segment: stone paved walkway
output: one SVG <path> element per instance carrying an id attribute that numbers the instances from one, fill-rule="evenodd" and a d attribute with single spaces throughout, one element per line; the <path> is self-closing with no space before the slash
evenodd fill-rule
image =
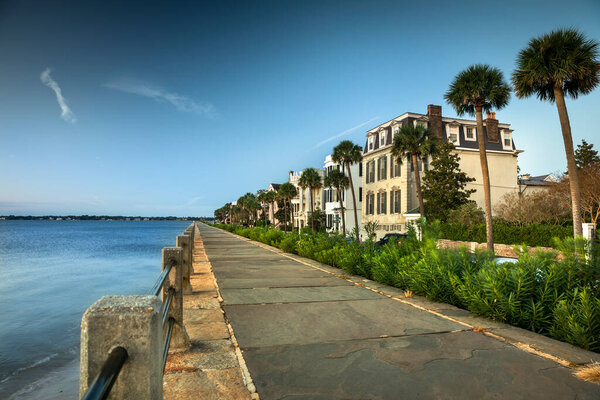
<path id="1" fill-rule="evenodd" d="M 472 330 L 468 324 L 446 318 L 442 312 L 436 315 L 335 276 L 325 269 L 316 267 L 217 229 L 200 223 L 199 231 L 224 301 L 224 309 L 261 399 L 552 399 L 600 399 L 600 385 L 580 381 L 572 376 L 572 370 L 558 363 L 522 350 L 506 342 Z M 198 336 L 207 335 L 217 346 L 228 336 L 219 322 L 214 327 L 207 321 L 197 328 Z M 201 299 L 204 308 L 218 307 L 215 299 L 210 297 Z M 240 376 L 231 381 L 235 388 L 242 388 Z M 566 354 L 587 354 L 566 348 Z M 224 343 L 232 363 L 231 347 Z M 203 320 L 205 315 L 197 315 L 198 321 Z M 185 300 L 193 304 L 198 300 Z"/>

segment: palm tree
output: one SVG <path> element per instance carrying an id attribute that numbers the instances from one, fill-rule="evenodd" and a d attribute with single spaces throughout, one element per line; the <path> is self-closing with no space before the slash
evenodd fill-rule
<path id="1" fill-rule="evenodd" d="M 599 85 L 600 62 L 598 58 L 598 42 L 587 38 L 581 33 L 574 29 L 560 29 L 530 40 L 528 46 L 520 51 L 517 60 L 517 66 L 512 75 L 512 79 L 517 97 L 523 98 L 535 95 L 541 100 L 546 100 L 556 103 L 560 121 L 567 162 L 572 205 L 574 236 L 580 236 L 582 233 L 579 179 L 573 149 L 573 144 L 570 123 L 564 98 L 565 94 L 575 99 L 581 94 L 588 94 Z"/>
<path id="2" fill-rule="evenodd" d="M 455 77 L 444 97 L 449 104 L 454 107 L 459 116 L 466 114 L 476 117 L 477 127 L 477 135 L 484 190 L 487 246 L 488 250 L 493 251 L 494 247 L 492 223 L 492 215 L 490 185 L 485 140 L 483 132 L 483 122 L 482 111 L 489 112 L 493 109 L 499 110 L 509 103 L 511 89 L 504 79 L 502 72 L 498 69 L 485 64 L 472 65 L 462 71 Z"/>
<path id="3" fill-rule="evenodd" d="M 348 140 L 341 141 L 333 150 L 332 160 L 337 163 L 342 165 L 348 172 L 349 183 L 353 201 L 355 226 L 358 226 L 358 221 L 356 197 L 352 179 L 351 170 L 350 166 L 355 163 L 362 161 L 362 151 L 361 147 Z M 359 231 L 357 228 L 356 233 L 356 240 L 359 241 Z"/>
<path id="4" fill-rule="evenodd" d="M 437 151 L 437 141 L 432 131 L 420 124 L 415 126 L 412 124 L 406 124 L 396 133 L 393 139 L 392 152 L 398 163 L 402 163 L 403 158 L 407 158 L 412 161 L 415 178 L 417 195 L 419 203 L 420 214 L 425 217 L 424 205 L 421 188 L 420 179 L 420 173 L 418 165 L 418 160 L 429 156 Z"/>
<path id="5" fill-rule="evenodd" d="M 277 193 L 281 198 L 284 202 L 284 204 L 286 219 L 287 220 L 287 206 L 289 203 L 290 209 L 290 219 L 293 227 L 293 221 L 294 217 L 293 208 L 291 203 L 291 199 L 297 196 L 297 191 L 295 186 L 288 182 L 284 182 L 280 187 Z M 287 229 L 287 221 L 286 222 L 286 231 Z"/>
<path id="6" fill-rule="evenodd" d="M 321 177 L 318 173 L 316 169 L 312 168 L 306 168 L 302 173 L 300 177 L 298 182 L 299 186 L 304 189 L 309 188 L 311 197 L 311 229 L 315 230 L 314 229 L 314 192 L 318 189 L 322 187 L 322 182 Z"/>
<path id="7" fill-rule="evenodd" d="M 340 211 L 342 219 L 342 232 L 344 237 L 346 236 L 345 215 L 342 194 L 349 186 L 349 179 L 343 172 L 336 169 L 333 169 L 324 179 L 324 185 L 331 188 L 335 188 L 336 190 L 340 205 Z"/>
<path id="8" fill-rule="evenodd" d="M 268 202 L 269 208 L 270 211 L 271 209 L 274 217 L 275 210 L 274 212 L 274 203 L 276 199 L 277 192 L 273 191 L 266 191 L 265 194 L 264 199 L 267 204 Z M 270 220 L 270 215 L 269 218 Z"/>
<path id="9" fill-rule="evenodd" d="M 265 210 L 264 209 L 264 205 L 269 203 L 266 199 L 267 194 L 268 192 L 263 189 L 260 189 L 257 193 L 257 199 L 260 203 L 263 210 L 263 215 L 265 226 L 267 225 L 267 214 Z"/>

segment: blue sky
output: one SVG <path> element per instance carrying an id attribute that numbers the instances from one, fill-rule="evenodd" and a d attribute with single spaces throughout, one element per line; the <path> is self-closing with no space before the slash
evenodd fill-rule
<path id="1" fill-rule="evenodd" d="M 600 4 L 597 0 L 496 2 L 492 1 L 365 2 L 339 1 L 214 2 L 30 1 L 4 0 L 0 8 L 0 214 L 34 214 L 212 215 L 212 210 L 241 195 L 287 179 L 288 171 L 321 166 L 324 158 L 339 141 L 347 138 L 363 145 L 366 130 L 407 111 L 425 113 L 427 104 L 441 104 L 445 116 L 456 116 L 442 97 L 454 75 L 469 64 L 482 62 L 498 67 L 509 77 L 518 52 L 532 37 L 559 27 L 576 26 L 588 36 L 600 41 Z M 518 158 L 522 171 L 537 174 L 564 170 L 566 164 L 556 107 L 535 99 L 519 100 L 513 96 L 508 107 L 497 112 L 498 120 L 512 124 L 516 146 L 526 151 Z M 599 123 L 600 89 L 568 104 L 575 144 L 584 138 L 600 147 Z"/>

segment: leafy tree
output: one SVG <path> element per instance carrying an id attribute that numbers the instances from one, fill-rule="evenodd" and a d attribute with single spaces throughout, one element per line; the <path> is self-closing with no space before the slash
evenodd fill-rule
<path id="1" fill-rule="evenodd" d="M 444 96 L 446 100 L 456 111 L 459 116 L 466 114 L 476 117 L 477 125 L 477 137 L 482 173 L 485 203 L 486 229 L 487 246 L 488 250 L 494 250 L 490 185 L 486 148 L 483 131 L 483 111 L 488 112 L 494 109 L 503 109 L 509 102 L 511 89 L 505 81 L 502 73 L 499 69 L 483 64 L 473 65 L 462 71 L 456 76 Z"/>
<path id="2" fill-rule="evenodd" d="M 306 168 L 302 173 L 300 177 L 298 182 L 299 186 L 304 189 L 309 188 L 311 201 L 310 203 L 311 207 L 311 227 L 314 231 L 314 192 L 322 187 L 322 182 L 321 177 L 318 173 L 316 169 L 312 168 Z"/>
<path id="3" fill-rule="evenodd" d="M 324 186 L 336 189 L 337 195 L 340 205 L 340 211 L 342 219 L 342 232 L 344 236 L 346 236 L 345 215 L 343 200 L 342 195 L 343 193 L 349 185 L 349 180 L 347 176 L 341 170 L 333 169 L 324 179 Z"/>
<path id="4" fill-rule="evenodd" d="M 263 189 L 262 189 L 257 192 L 257 194 L 256 199 L 259 201 L 263 210 L 264 223 L 267 224 L 267 214 L 265 211 L 264 206 L 268 204 L 267 199 L 266 201 L 266 196 L 268 192 Z"/>
<path id="5" fill-rule="evenodd" d="M 362 161 L 362 151 L 361 147 L 348 140 L 341 141 L 333 150 L 332 160 L 337 163 L 342 165 L 344 170 L 348 171 L 349 184 L 353 200 L 355 224 L 358 225 L 358 221 L 356 197 L 355 190 L 353 184 L 351 170 L 351 165 Z M 356 230 L 356 240 L 360 242 L 359 234 L 359 230 Z"/>
<path id="6" fill-rule="evenodd" d="M 526 193 L 508 193 L 502 197 L 501 201 L 496 207 L 497 216 L 508 223 L 520 226 L 539 224 L 562 225 L 569 220 L 568 197 L 568 193 L 561 193 L 553 188 L 528 194 Z"/>
<path id="7" fill-rule="evenodd" d="M 582 169 L 588 166 L 595 164 L 600 164 L 600 158 L 597 151 L 593 149 L 593 144 L 588 144 L 585 139 L 582 139 L 582 143 L 578 145 L 574 153 L 575 161 L 577 168 Z"/>
<path id="8" fill-rule="evenodd" d="M 450 211 L 454 210 L 467 203 L 470 196 L 476 190 L 472 189 L 465 189 L 467 183 L 475 181 L 475 179 L 470 177 L 465 173 L 460 170 L 460 156 L 453 152 L 454 146 L 450 143 L 445 143 L 439 146 L 437 153 L 433 155 L 430 170 L 426 172 L 423 181 L 422 195 L 425 202 L 425 207 L 429 216 L 442 221 L 446 221 Z"/>
<path id="9" fill-rule="evenodd" d="M 565 94 L 575 99 L 581 94 L 588 94 L 599 85 L 600 60 L 598 60 L 598 42 L 587 38 L 574 28 L 556 30 L 530 40 L 527 46 L 519 52 L 517 59 L 517 66 L 512 75 L 512 79 L 517 97 L 524 98 L 535 95 L 538 99 L 556 103 L 560 121 L 567 162 L 571 195 L 574 236 L 582 235 L 581 214 L 581 193 L 576 162 L 574 155 L 571 129 L 565 101 Z"/>
<path id="10" fill-rule="evenodd" d="M 290 211 L 290 215 L 291 225 L 293 226 L 294 217 L 293 208 L 291 202 L 292 198 L 297 197 L 297 191 L 295 186 L 288 182 L 284 182 L 280 187 L 277 193 L 284 202 L 284 208 L 289 204 Z M 286 223 L 286 230 L 287 228 L 287 221 Z M 287 217 L 287 211 L 286 213 L 286 219 Z"/>
<path id="11" fill-rule="evenodd" d="M 277 192 L 273 191 L 266 191 L 264 197 L 265 202 L 269 205 L 269 210 L 273 210 L 274 214 L 274 203 L 276 200 Z M 274 221 L 270 221 L 273 223 L 274 225 Z M 274 219 L 275 219 L 274 215 L 273 215 Z"/>
<path id="12" fill-rule="evenodd" d="M 412 160 L 415 178 L 417 195 L 419 203 L 420 214 L 425 217 L 425 212 L 418 165 L 418 160 L 429 156 L 435 153 L 438 146 L 437 140 L 434 136 L 431 130 L 421 125 L 406 124 L 402 126 L 400 130 L 395 135 L 393 139 L 392 154 L 397 158 L 397 162 L 401 165 L 403 158 L 408 158 Z"/>
<path id="13" fill-rule="evenodd" d="M 450 211 L 448 215 L 448 219 L 451 223 L 456 224 L 462 224 L 469 227 L 479 224 L 485 224 L 485 219 L 483 210 L 479 207 L 475 201 L 470 200 L 455 209 Z"/>

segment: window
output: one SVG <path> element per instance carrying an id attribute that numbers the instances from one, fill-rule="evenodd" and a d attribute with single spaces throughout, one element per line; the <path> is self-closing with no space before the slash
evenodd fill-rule
<path id="1" fill-rule="evenodd" d="M 428 157 L 423 157 L 422 162 L 423 160 L 423 163 L 424 171 L 428 171 L 429 167 Z"/>
<path id="2" fill-rule="evenodd" d="M 332 214 L 328 214 L 327 217 L 327 227 L 330 228 L 333 226 L 333 216 Z"/>
<path id="3" fill-rule="evenodd" d="M 380 214 L 381 212 L 381 201 L 380 197 L 381 193 L 378 192 L 377 195 L 377 214 Z"/>
<path id="4" fill-rule="evenodd" d="M 386 192 L 382 192 L 380 198 L 381 203 L 380 212 L 382 214 L 387 214 L 387 196 Z"/>
<path id="5" fill-rule="evenodd" d="M 502 142 L 504 151 L 505 150 L 512 150 L 512 140 L 510 131 L 504 131 L 502 134 L 503 141 Z"/>
<path id="6" fill-rule="evenodd" d="M 373 142 L 374 140 L 372 135 L 370 138 L 369 136 L 369 142 L 368 149 L 369 151 L 373 150 Z"/>
<path id="7" fill-rule="evenodd" d="M 363 164 L 361 161 L 359 164 L 359 177 L 362 177 L 363 171 Z"/>
<path id="8" fill-rule="evenodd" d="M 447 128 L 447 135 L 448 141 L 456 145 L 458 144 L 458 125 L 448 125 Z"/>
<path id="9" fill-rule="evenodd" d="M 359 187 L 359 202 L 362 202 L 362 187 Z"/>
<path id="10" fill-rule="evenodd" d="M 375 160 L 373 160 L 369 162 L 370 164 L 370 170 L 369 168 L 370 176 L 370 183 L 375 182 Z"/>
<path id="11" fill-rule="evenodd" d="M 427 123 L 428 122 L 424 121 L 415 120 L 414 122 L 414 126 L 417 127 L 417 126 L 421 126 L 425 128 L 427 128 Z"/>
<path id="12" fill-rule="evenodd" d="M 367 185 L 369 182 L 370 184 L 370 162 L 367 162 L 366 165 L 366 174 L 365 176 Z"/>
<path id="13" fill-rule="evenodd" d="M 410 171 L 413 172 L 414 172 L 414 165 L 412 157 L 407 157 L 408 161 L 410 165 Z"/>
<path id="14" fill-rule="evenodd" d="M 367 195 L 368 203 L 368 208 L 367 206 L 368 214 L 374 215 L 374 203 L 375 197 L 373 193 Z"/>
<path id="15" fill-rule="evenodd" d="M 381 132 L 380 135 L 380 147 L 384 146 L 385 144 L 385 137 L 386 133 L 385 132 Z"/>
<path id="16" fill-rule="evenodd" d="M 401 176 L 401 163 L 397 162 L 397 160 L 395 160 L 394 163 L 394 176 L 399 177 Z"/>
<path id="17" fill-rule="evenodd" d="M 383 180 L 387 178 L 387 156 L 383 156 L 378 159 L 378 180 Z"/>
<path id="18" fill-rule="evenodd" d="M 475 135 L 475 127 L 472 127 L 468 126 L 466 127 L 465 128 L 465 139 L 470 141 L 474 141 L 476 140 Z"/>
<path id="19" fill-rule="evenodd" d="M 400 213 L 401 207 L 401 191 L 399 190 L 397 190 L 393 192 L 394 194 L 394 213 Z"/>

